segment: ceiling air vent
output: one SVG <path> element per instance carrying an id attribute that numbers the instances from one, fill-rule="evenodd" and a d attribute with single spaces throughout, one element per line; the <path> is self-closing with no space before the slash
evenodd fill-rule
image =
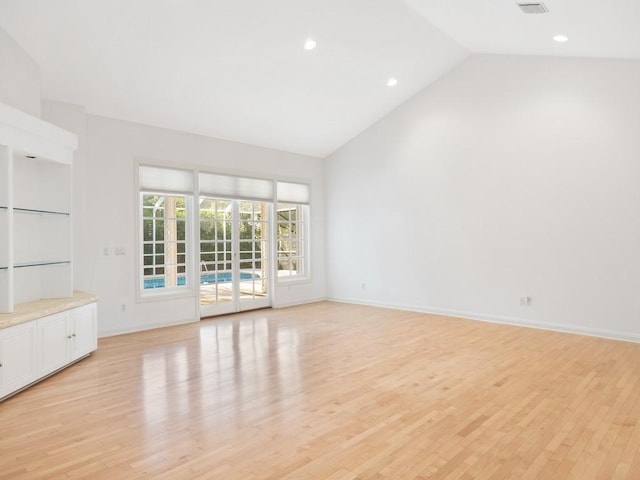
<path id="1" fill-rule="evenodd" d="M 549 12 L 548 8 L 542 3 L 518 3 L 518 5 L 522 11 L 526 14 L 543 14 Z"/>

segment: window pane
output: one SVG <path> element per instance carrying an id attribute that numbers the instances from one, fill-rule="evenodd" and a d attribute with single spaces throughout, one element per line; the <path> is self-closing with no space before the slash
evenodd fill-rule
<path id="1" fill-rule="evenodd" d="M 305 244 L 303 222 L 308 206 L 302 205 L 279 203 L 277 207 L 277 253 L 278 257 L 277 264 L 278 276 L 285 278 L 305 275 L 305 264 L 306 260 L 302 246 Z"/>
<path id="2" fill-rule="evenodd" d="M 187 268 L 187 208 L 188 204 L 187 197 L 180 195 L 162 195 L 147 193 L 141 193 L 141 204 L 143 239 L 143 263 L 142 267 L 143 283 L 143 290 L 153 289 L 156 293 L 164 288 L 173 288 L 186 286 Z"/>

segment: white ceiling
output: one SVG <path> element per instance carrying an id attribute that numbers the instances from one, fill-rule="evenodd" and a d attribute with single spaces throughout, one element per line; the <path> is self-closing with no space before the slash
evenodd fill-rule
<path id="1" fill-rule="evenodd" d="M 542 0 L 550 13 L 539 15 L 524 15 L 516 3 L 535 3 L 540 0 L 446 0 L 405 0 L 412 8 L 472 52 L 503 54 L 516 54 L 616 58 L 640 58 L 640 0 Z M 553 36 L 560 34 L 569 37 L 569 41 L 562 44 L 552 41 Z"/>
<path id="2" fill-rule="evenodd" d="M 42 67 L 42 97 L 86 106 L 89 113 L 317 156 L 323 158 L 464 59 L 469 52 L 640 58 L 640 0 L 546 0 L 550 13 L 543 16 L 525 16 L 511 0 L 41 0 L 0 0 L 0 25 L 19 42 Z M 317 40 L 319 46 L 309 53 L 302 48 L 308 36 Z M 570 36 L 569 42 L 557 45 L 550 37 L 560 32 Z M 392 89 L 384 84 L 391 75 L 399 79 Z"/>

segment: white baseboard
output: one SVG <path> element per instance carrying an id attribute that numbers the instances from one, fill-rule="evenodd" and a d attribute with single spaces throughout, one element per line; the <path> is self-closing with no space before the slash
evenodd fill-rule
<path id="1" fill-rule="evenodd" d="M 133 333 L 160 328 L 185 324 L 200 321 L 200 319 L 187 318 L 169 322 L 149 322 L 141 324 L 137 324 L 132 326 L 125 326 L 121 328 L 115 328 L 98 332 L 98 337 L 102 338 L 124 334 Z M 319 297 L 315 298 L 289 302 L 283 302 L 271 307 L 273 308 L 284 308 L 327 300 L 323 297 Z"/>
<path id="2" fill-rule="evenodd" d="M 182 319 L 170 322 L 152 322 L 141 324 L 137 324 L 133 326 L 127 326 L 98 332 L 98 338 L 104 338 L 119 335 L 144 331 L 160 328 L 181 325 L 189 323 L 195 323 L 201 319 L 186 318 L 188 319 Z"/>
<path id="3" fill-rule="evenodd" d="M 275 309 L 284 308 L 301 305 L 320 302 L 327 300 L 325 297 L 318 297 L 314 298 L 293 301 L 287 302 L 278 302 L 278 304 L 271 307 Z M 350 303 L 349 301 L 345 303 Z"/>
<path id="4" fill-rule="evenodd" d="M 392 309 L 448 316 L 486 322 L 561 332 L 629 342 L 636 343 L 640 343 L 640 334 L 636 334 L 603 329 L 533 321 L 519 318 L 485 314 L 474 312 L 452 310 L 426 306 L 420 306 L 405 304 L 397 304 L 386 302 L 366 301 L 350 298 L 330 297 L 325 300 L 335 302 L 364 305 Z"/>

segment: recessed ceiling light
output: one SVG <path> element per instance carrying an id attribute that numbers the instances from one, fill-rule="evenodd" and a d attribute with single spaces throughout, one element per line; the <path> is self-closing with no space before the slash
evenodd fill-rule
<path id="1" fill-rule="evenodd" d="M 557 35 L 553 37 L 553 39 L 554 41 L 562 43 L 568 41 L 568 37 L 564 35 Z"/>
<path id="2" fill-rule="evenodd" d="M 307 50 L 312 50 L 316 48 L 317 44 L 317 43 L 315 40 L 311 39 L 307 39 L 304 45 L 304 49 Z"/>
<path id="3" fill-rule="evenodd" d="M 389 78 L 386 84 L 387 86 L 391 87 L 395 86 L 398 82 L 398 81 L 396 78 L 392 77 L 390 78 Z"/>

